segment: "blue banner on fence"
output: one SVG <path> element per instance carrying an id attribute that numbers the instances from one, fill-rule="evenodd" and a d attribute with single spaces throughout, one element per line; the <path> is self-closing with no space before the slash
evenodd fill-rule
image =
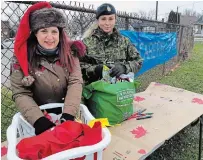
<path id="1" fill-rule="evenodd" d="M 149 33 L 130 31 L 123 30 L 119 32 L 121 33 L 121 34 L 129 38 L 131 42 L 135 45 L 144 60 L 144 61 L 143 65 L 141 69 L 136 75 L 137 76 L 156 66 L 157 65 L 162 64 L 166 62 L 172 58 L 177 54 L 177 50 L 176 43 L 177 35 L 175 32 L 171 33 Z"/>

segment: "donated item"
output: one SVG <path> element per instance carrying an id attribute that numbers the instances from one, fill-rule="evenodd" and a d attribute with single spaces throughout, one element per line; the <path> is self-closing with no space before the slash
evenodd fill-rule
<path id="1" fill-rule="evenodd" d="M 111 78 L 112 79 L 109 74 L 110 70 L 106 65 L 103 65 L 102 78 L 102 80 L 107 82 L 111 82 Z"/>
<path id="2" fill-rule="evenodd" d="M 133 82 L 134 80 L 134 73 L 132 72 L 127 73 L 129 74 L 123 74 L 119 76 L 119 79 L 123 80 L 121 79 L 126 80 L 130 82 Z"/>
<path id="3" fill-rule="evenodd" d="M 102 140 L 101 127 L 101 123 L 99 122 L 94 123 L 93 127 L 92 128 L 85 124 L 80 123 L 72 121 L 67 121 L 59 125 L 36 136 L 31 137 L 23 139 L 17 144 L 16 148 L 18 152 L 19 157 L 23 159 L 35 160 L 44 158 L 53 154 L 58 153 L 62 151 L 78 147 L 84 146 L 93 145 L 100 142 Z M 77 160 L 84 160 L 85 156 L 80 157 L 82 158 L 77 158 Z"/>
<path id="4" fill-rule="evenodd" d="M 108 119 L 106 118 L 98 118 L 100 119 L 95 119 L 90 121 L 88 124 L 91 128 L 93 126 L 95 122 L 100 122 L 102 126 L 102 127 L 106 127 L 111 126 L 109 123 Z"/>
<path id="5" fill-rule="evenodd" d="M 127 73 L 129 74 L 122 74 L 118 77 L 117 78 L 115 77 L 111 77 L 110 75 L 111 69 L 109 68 L 105 65 L 103 65 L 102 78 L 103 81 L 113 84 L 117 82 L 125 82 L 123 81 L 130 82 L 134 82 L 134 73 L 132 72 Z"/>
<path id="6" fill-rule="evenodd" d="M 111 140 L 111 135 L 108 129 L 106 128 L 101 128 L 102 132 L 102 139 L 100 142 L 93 145 L 87 146 L 78 147 L 62 151 L 42 159 L 43 160 L 54 160 L 71 159 L 75 159 L 79 160 L 80 158 L 85 156 L 85 160 L 102 160 L 103 152 L 103 150 L 107 147 Z M 12 123 L 8 128 L 7 131 L 8 148 L 7 157 L 8 160 L 13 160 L 17 159 L 20 160 L 22 159 L 17 156 L 16 146 L 19 141 L 25 138 L 35 136 L 35 131 L 33 127 L 24 119 L 20 113 L 16 113 L 13 118 Z M 81 121 L 85 124 L 80 124 L 83 126 L 88 123 L 92 120 L 94 120 L 94 118 L 90 113 L 86 107 L 86 106 L 81 104 L 80 107 L 80 112 L 79 114 Z M 43 110 L 60 107 L 63 109 L 64 104 L 60 103 L 50 103 L 52 104 L 48 104 L 40 106 L 40 109 Z M 65 121 L 62 125 L 66 125 Z M 55 127 L 60 127 L 60 125 L 59 125 Z M 53 114 L 49 114 L 50 116 Z M 77 124 L 80 125 L 78 122 Z"/>
<path id="7" fill-rule="evenodd" d="M 135 118 L 137 119 L 135 120 L 140 120 L 145 119 L 152 118 L 153 114 L 154 113 L 142 113 L 146 111 L 146 108 L 142 109 L 141 109 L 137 111 L 127 119 L 129 120 Z"/>
<path id="8" fill-rule="evenodd" d="M 47 113 L 45 109 L 45 112 L 43 113 L 45 117 L 55 124 L 56 125 L 58 125 L 60 121 L 60 118 L 62 114 L 56 115 L 58 114 L 51 113 Z"/>
<path id="9" fill-rule="evenodd" d="M 115 84 L 111 84 L 107 82 L 101 80 L 92 83 L 88 85 L 83 88 L 83 97 L 87 100 L 88 108 L 95 118 L 108 118 L 110 125 L 113 125 L 118 124 L 127 119 L 133 114 L 133 99 L 138 83 L 136 82 L 116 82 Z"/>
<path id="10" fill-rule="evenodd" d="M 142 116 L 138 116 L 136 119 L 136 120 L 140 120 L 149 118 L 153 117 L 150 115 L 146 115 Z"/>

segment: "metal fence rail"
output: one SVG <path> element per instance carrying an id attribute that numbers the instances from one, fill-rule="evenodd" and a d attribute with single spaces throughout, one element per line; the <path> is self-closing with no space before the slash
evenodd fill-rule
<path id="1" fill-rule="evenodd" d="M 2 83 L 1 91 L 2 95 L 1 108 L 2 118 L 1 127 L 2 125 L 1 134 L 1 141 L 4 141 L 6 139 L 5 135 L 7 127 L 11 123 L 11 119 L 17 111 L 11 98 L 10 82 L 9 78 L 10 70 L 10 64 L 11 58 L 13 54 L 13 37 L 14 37 L 21 18 L 28 7 L 37 2 L 23 1 L 11 1 L 9 2 L 2 2 L 1 15 L 2 19 L 1 24 L 2 28 L 1 37 L 2 38 L 1 45 L 1 80 L 2 78 L 1 85 Z M 161 22 L 144 19 L 139 18 L 134 16 L 133 13 L 119 12 L 118 10 L 118 16 L 116 26 L 119 30 L 124 29 L 129 30 L 133 30 L 145 32 L 159 32 L 163 33 L 172 32 L 178 32 L 177 48 L 178 46 L 178 56 L 173 58 L 172 60 L 162 65 L 160 65 L 149 71 L 145 73 L 138 78 L 143 82 L 140 90 L 144 90 L 150 82 L 160 78 L 167 73 L 186 55 L 182 55 L 181 52 L 184 47 L 188 47 L 187 48 L 189 54 L 193 46 L 193 42 L 192 29 L 185 26 L 181 26 L 177 24 L 172 24 Z M 85 4 L 76 2 L 63 2 L 50 2 L 52 6 L 58 8 L 65 13 L 68 22 L 67 27 L 67 32 L 72 39 L 80 39 L 83 34 L 88 27 L 94 22 L 95 18 L 95 11 L 92 6 L 86 6 Z"/>

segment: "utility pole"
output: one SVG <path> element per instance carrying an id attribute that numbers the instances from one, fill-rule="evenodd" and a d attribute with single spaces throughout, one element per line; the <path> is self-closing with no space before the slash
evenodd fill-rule
<path id="1" fill-rule="evenodd" d="M 193 2 L 192 11 L 192 15 L 193 13 L 194 7 L 194 3 L 196 2 Z"/>
<path id="2" fill-rule="evenodd" d="M 156 19 L 157 21 L 158 11 L 158 1 L 156 1 Z"/>
<path id="3" fill-rule="evenodd" d="M 178 17 L 178 11 L 179 7 L 177 5 L 177 24 L 178 22 L 179 17 L 178 19 L 179 15 Z"/>

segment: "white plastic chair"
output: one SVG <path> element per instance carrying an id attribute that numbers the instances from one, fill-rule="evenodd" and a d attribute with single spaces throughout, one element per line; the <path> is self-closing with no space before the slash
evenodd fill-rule
<path id="1" fill-rule="evenodd" d="M 87 155 L 86 156 L 85 160 L 94 160 L 94 153 L 98 152 L 97 153 L 97 160 L 102 160 L 102 156 L 103 150 L 107 147 L 111 140 L 111 135 L 108 129 L 106 128 L 102 128 L 102 134 L 103 140 L 98 143 L 90 146 L 86 146 L 80 147 L 75 148 L 60 152 L 57 153 L 49 156 L 43 159 L 44 160 L 67 160 L 81 157 L 85 155 Z M 8 127 L 7 132 L 8 149 L 7 154 L 7 159 L 10 160 L 23 160 L 18 157 L 16 149 L 16 146 L 20 138 L 21 139 L 22 139 L 26 137 L 30 137 L 35 135 L 34 131 L 35 131 L 33 127 L 24 119 L 20 113 L 16 113 L 13 118 L 11 125 Z M 85 105 L 81 104 L 80 105 L 80 118 L 82 122 L 86 124 L 91 120 L 95 119 L 91 114 Z M 47 104 L 40 106 L 40 109 L 47 109 L 59 107 L 62 107 L 62 111 L 63 109 L 63 103 L 50 103 L 52 104 Z M 19 137 L 17 137 L 19 132 Z"/>

